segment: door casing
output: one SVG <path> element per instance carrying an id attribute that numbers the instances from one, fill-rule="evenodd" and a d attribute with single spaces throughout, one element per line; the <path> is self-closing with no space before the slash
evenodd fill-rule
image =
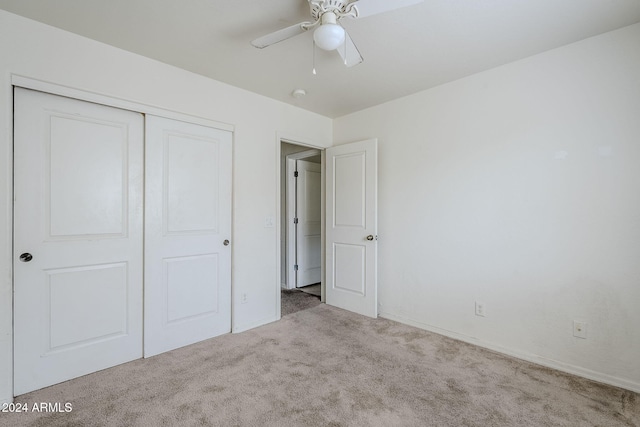
<path id="1" fill-rule="evenodd" d="M 296 136 L 291 136 L 281 133 L 276 133 L 276 158 L 279 159 L 276 170 L 276 179 L 279 184 L 282 179 L 282 162 L 286 162 L 284 168 L 286 173 L 288 163 L 286 159 L 282 160 L 282 143 L 286 143 L 306 147 L 314 152 L 309 156 L 320 154 L 321 158 L 321 172 L 322 176 L 321 183 L 321 251 L 322 255 L 321 266 L 321 282 L 324 282 L 325 261 L 324 254 L 325 253 L 324 244 L 325 203 L 324 196 L 325 192 L 324 165 L 325 156 L 323 147 L 303 138 Z M 289 244 L 287 243 L 290 233 L 287 236 L 284 241 L 280 238 L 282 229 L 282 219 L 287 217 L 287 207 L 281 208 L 282 197 L 292 197 L 287 195 L 287 190 L 282 190 L 280 185 L 277 185 L 276 200 L 276 224 L 277 228 L 276 233 L 278 237 L 276 240 L 276 258 L 277 264 L 276 281 L 273 288 L 276 295 L 277 313 L 277 318 L 281 319 L 281 302 L 280 293 L 283 288 L 281 268 L 283 260 L 281 252 L 283 244 L 288 251 Z M 321 287 L 321 301 L 325 302 L 324 284 Z M 284 257 L 291 259 L 289 254 L 285 253 Z M 288 275 L 289 267 L 287 266 L 287 272 L 283 273 Z M 291 169 L 290 177 L 294 169 Z M 286 184 L 289 189 L 291 185 Z M 292 282 L 286 281 L 287 284 Z"/>
<path id="2" fill-rule="evenodd" d="M 296 289 L 296 273 L 294 268 L 296 256 L 295 226 L 292 221 L 295 216 L 296 204 L 296 187 L 294 175 L 296 168 L 296 160 L 300 160 L 322 154 L 321 150 L 317 149 L 311 149 L 302 152 L 291 154 L 286 157 L 286 245 L 286 289 Z M 323 165 L 321 161 L 321 172 L 322 178 Z M 324 199 L 324 192 L 321 197 Z"/>
<path id="3" fill-rule="evenodd" d="M 326 220 L 327 206 L 326 202 L 327 190 L 327 177 L 326 177 L 328 157 L 326 148 L 318 147 L 307 141 L 304 142 L 295 138 L 288 138 L 278 134 L 277 137 L 277 145 L 276 158 L 281 159 L 281 142 L 304 146 L 321 150 L 321 171 L 322 175 L 321 202 L 322 225 L 321 230 L 321 248 L 322 252 L 321 301 L 326 303 L 327 289 L 327 244 L 326 240 L 327 236 L 327 227 Z M 373 277 L 374 289 L 374 306 L 369 309 L 365 314 L 372 317 L 377 317 L 377 262 L 375 260 L 373 269 L 368 277 Z M 375 176 L 374 185 L 375 190 L 374 194 L 375 218 L 377 218 L 377 148 L 375 150 L 375 162 L 367 167 L 373 166 L 374 176 Z M 375 259 L 377 259 L 377 219 L 373 219 L 373 227 L 366 233 L 373 233 L 375 240 L 372 244 L 374 253 L 376 254 Z M 281 196 L 280 186 L 278 186 L 277 197 L 277 223 L 279 228 L 282 216 L 287 212 L 281 212 L 280 206 Z M 277 265 L 281 267 L 281 240 L 277 239 L 276 251 Z M 275 285 L 276 292 L 280 293 L 281 287 L 281 278 L 280 267 L 277 270 L 277 279 Z M 372 142 L 377 146 L 377 139 L 362 141 L 351 144 L 355 145 L 362 143 L 368 144 Z M 276 298 L 277 304 L 278 317 L 281 318 L 281 310 L 280 297 Z M 281 165 L 278 166 L 276 175 L 279 182 L 281 178 Z M 289 170 L 288 176 L 292 176 L 293 168 Z M 289 214 L 292 219 L 294 214 Z M 293 259 L 291 254 L 288 259 Z M 279 236 L 280 229 L 277 230 Z M 293 234 L 289 232 L 289 237 Z M 287 271 L 292 271 L 288 267 Z M 293 187 L 289 184 L 289 188 Z"/>

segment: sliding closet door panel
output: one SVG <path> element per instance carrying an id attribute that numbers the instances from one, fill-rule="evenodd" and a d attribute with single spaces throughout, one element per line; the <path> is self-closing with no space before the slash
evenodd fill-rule
<path id="1" fill-rule="evenodd" d="M 15 88 L 14 302 L 14 349 L 15 395 L 21 394 L 138 358 L 142 357 L 143 191 L 143 118 L 141 114 L 29 90 Z"/>
<path id="2" fill-rule="evenodd" d="M 146 357 L 230 332 L 231 326 L 231 132 L 147 115 L 146 130 L 145 270 L 145 335 L 144 352 Z"/>

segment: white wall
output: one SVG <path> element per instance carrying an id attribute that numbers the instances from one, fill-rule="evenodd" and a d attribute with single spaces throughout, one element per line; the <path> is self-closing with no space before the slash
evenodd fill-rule
<path id="1" fill-rule="evenodd" d="M 640 23 L 334 120 L 335 144 L 373 137 L 379 137 L 379 297 L 382 315 L 595 379 L 640 392 L 640 106 Z M 573 338 L 572 320 L 588 321 L 588 339 Z M 474 301 L 485 303 L 486 317 L 474 316 Z"/>
<path id="2" fill-rule="evenodd" d="M 283 134 L 324 147 L 331 145 L 332 123 L 330 119 L 133 54 L 4 12 L 0 12 L 0 401 L 11 399 L 12 333 L 11 225 L 12 159 L 12 118 L 11 73 L 15 74 L 205 118 L 234 125 L 234 211 L 233 240 L 234 330 L 240 330 L 276 320 L 279 300 L 279 267 L 277 263 L 278 227 L 264 228 L 264 216 L 276 217 L 279 207 L 277 196 L 279 187 L 279 135 Z M 240 305 L 237 296 L 241 293 L 248 293 L 248 302 Z"/>

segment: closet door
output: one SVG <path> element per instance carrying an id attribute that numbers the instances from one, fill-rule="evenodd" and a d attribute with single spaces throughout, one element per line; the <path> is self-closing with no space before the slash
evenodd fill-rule
<path id="1" fill-rule="evenodd" d="M 147 115 L 146 127 L 145 232 L 145 326 L 144 353 L 146 357 L 230 332 L 231 326 L 231 132 Z"/>
<path id="2" fill-rule="evenodd" d="M 14 225 L 14 393 L 18 395 L 138 358 L 142 357 L 143 216 L 143 115 L 136 113 L 16 87 L 14 110 L 15 179 Z"/>

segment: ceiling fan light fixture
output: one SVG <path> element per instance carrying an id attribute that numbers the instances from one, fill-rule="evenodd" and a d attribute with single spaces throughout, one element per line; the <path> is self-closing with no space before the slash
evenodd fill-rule
<path id="1" fill-rule="evenodd" d="M 331 12 L 327 12 L 322 15 L 321 25 L 314 31 L 313 37 L 316 44 L 321 49 L 329 51 L 334 50 L 344 44 L 345 38 L 345 32 L 344 28 L 336 23 L 336 15 Z"/>

